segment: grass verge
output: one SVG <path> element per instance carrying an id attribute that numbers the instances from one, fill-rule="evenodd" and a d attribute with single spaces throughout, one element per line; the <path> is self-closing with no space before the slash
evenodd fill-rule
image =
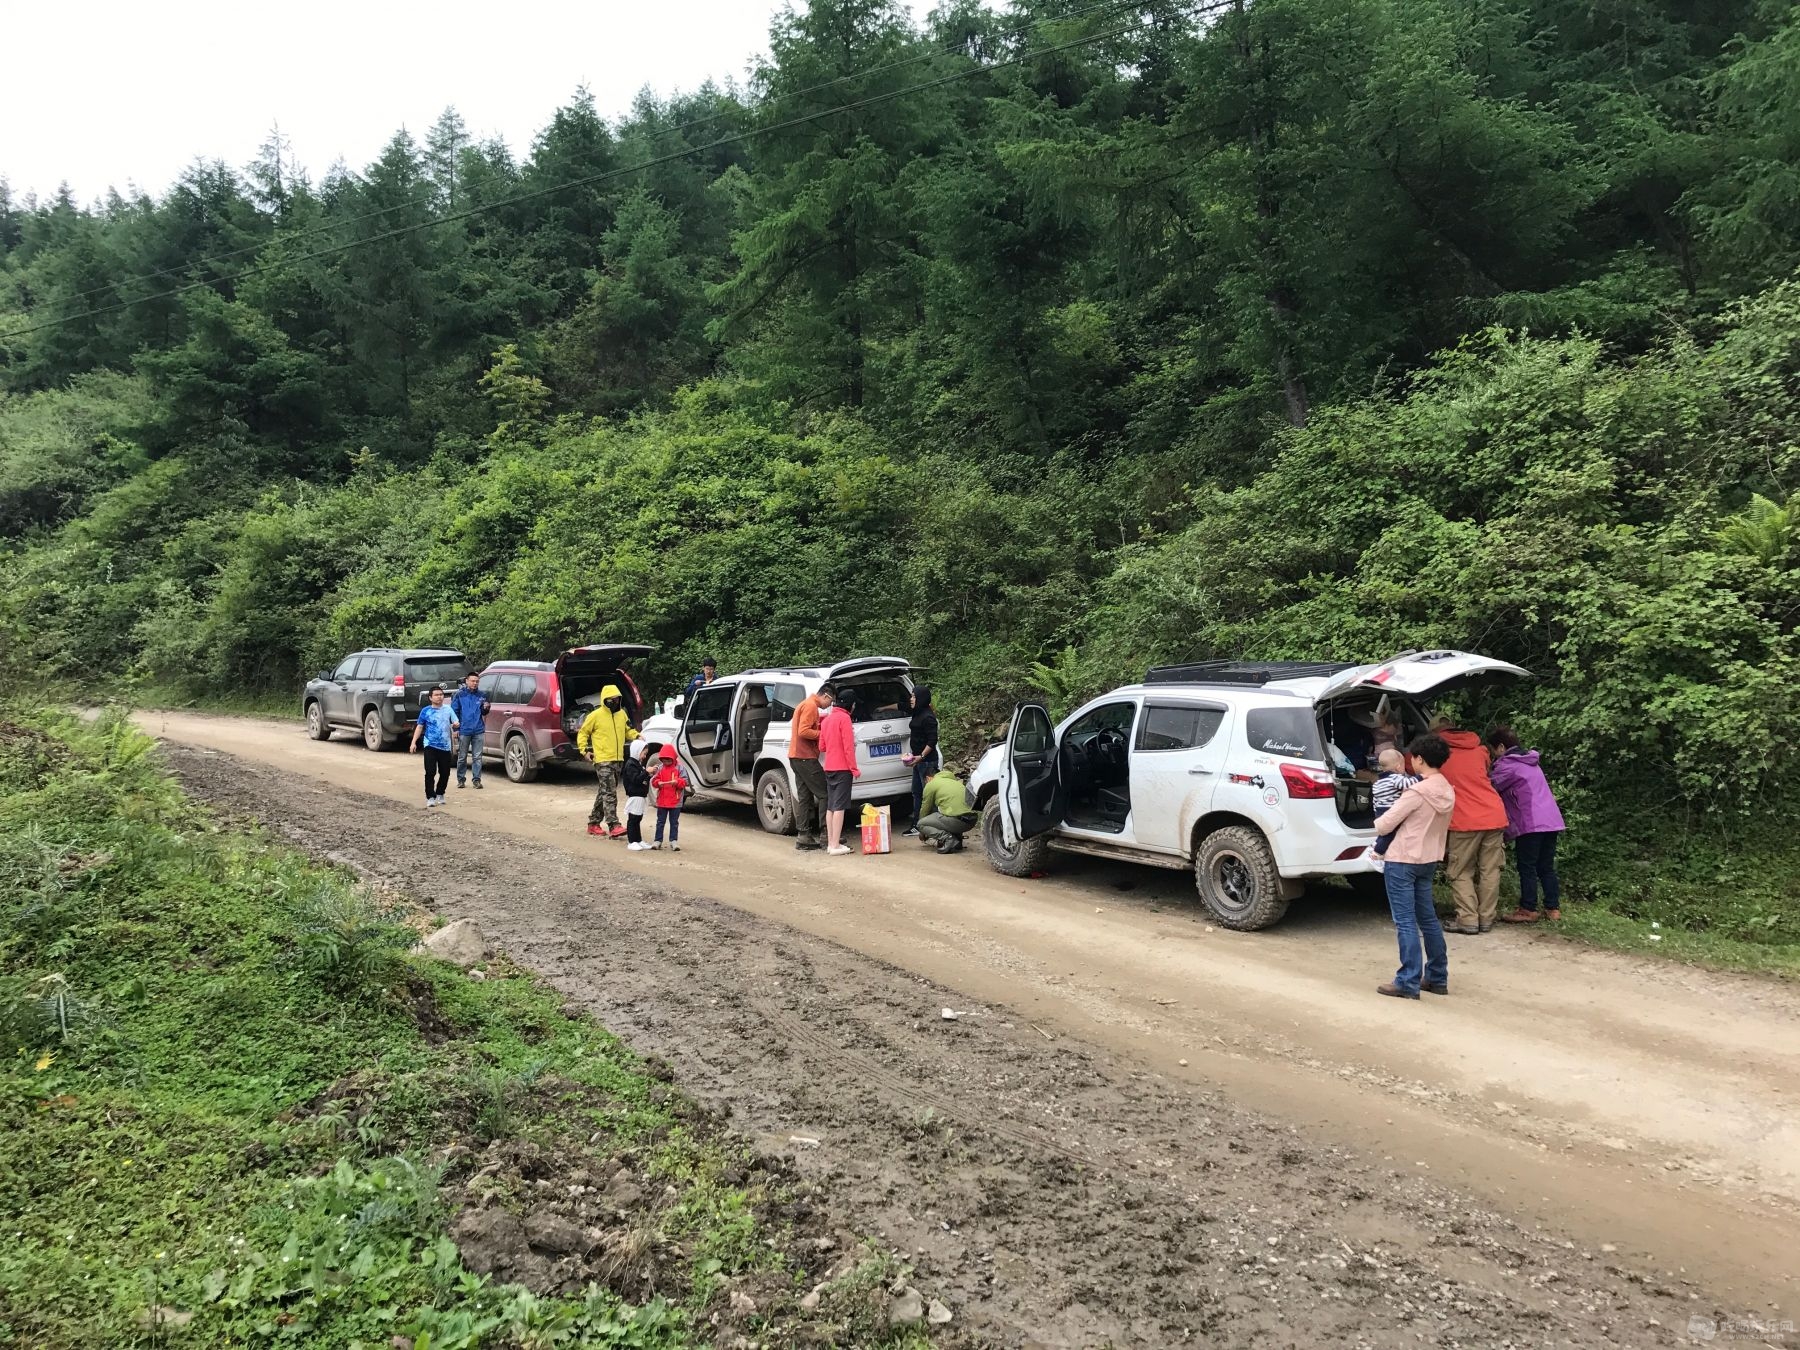
<path id="1" fill-rule="evenodd" d="M 888 1326 L 886 1287 L 907 1275 L 828 1227 L 821 1199 L 775 1159 L 758 1159 L 671 1086 L 669 1077 L 504 960 L 472 972 L 411 954 L 421 918 L 257 836 L 222 828 L 159 772 L 148 740 L 111 713 L 96 722 L 0 716 L 0 1212 L 10 1216 L 0 1251 L 0 1342 L 41 1347 L 290 1345 L 438 1350 L 481 1346 L 926 1345 L 922 1330 Z"/>

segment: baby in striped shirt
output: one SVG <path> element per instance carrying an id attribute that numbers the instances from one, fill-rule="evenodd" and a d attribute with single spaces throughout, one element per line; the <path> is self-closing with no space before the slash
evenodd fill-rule
<path id="1" fill-rule="evenodd" d="M 1381 775 L 1372 786 L 1373 807 L 1377 817 L 1394 806 L 1407 788 L 1421 781 L 1419 776 L 1406 773 L 1406 758 L 1396 746 L 1388 745 L 1381 750 L 1377 762 Z M 1379 861 L 1384 855 L 1394 835 L 1391 833 L 1377 836 L 1373 850 L 1374 855 Z"/>

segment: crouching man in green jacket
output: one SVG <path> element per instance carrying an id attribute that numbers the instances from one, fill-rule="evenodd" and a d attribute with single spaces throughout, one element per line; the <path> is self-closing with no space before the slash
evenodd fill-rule
<path id="1" fill-rule="evenodd" d="M 960 851 L 964 844 L 963 837 L 978 821 L 979 815 L 970 804 L 965 786 L 952 769 L 945 767 L 928 779 L 924 786 L 917 828 L 922 841 L 936 846 L 938 853 L 945 854 Z"/>

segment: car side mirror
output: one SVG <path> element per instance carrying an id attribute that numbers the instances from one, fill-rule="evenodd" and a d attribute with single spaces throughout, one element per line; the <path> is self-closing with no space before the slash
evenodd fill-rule
<path id="1" fill-rule="evenodd" d="M 677 719 L 684 719 L 687 711 L 687 704 L 684 702 L 678 702 L 673 709 L 673 716 Z"/>
<path id="2" fill-rule="evenodd" d="M 333 678 L 332 673 L 321 671 L 316 675 L 316 679 L 323 682 L 330 682 Z"/>

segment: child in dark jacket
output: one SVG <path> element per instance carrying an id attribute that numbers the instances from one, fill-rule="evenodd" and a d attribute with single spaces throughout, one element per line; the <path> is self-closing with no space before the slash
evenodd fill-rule
<path id="1" fill-rule="evenodd" d="M 622 782 L 627 800 L 626 819 L 628 849 L 632 851 L 646 850 L 649 846 L 643 839 L 642 825 L 652 775 L 642 762 L 648 743 L 640 739 L 631 743 L 623 769 Z"/>
<path id="2" fill-rule="evenodd" d="M 679 765 L 675 746 L 666 744 L 659 751 L 660 767 L 650 780 L 650 787 L 654 790 L 657 815 L 655 842 L 650 845 L 653 850 L 661 848 L 666 825 L 671 851 L 679 851 L 679 820 L 686 791 L 690 785 Z"/>

